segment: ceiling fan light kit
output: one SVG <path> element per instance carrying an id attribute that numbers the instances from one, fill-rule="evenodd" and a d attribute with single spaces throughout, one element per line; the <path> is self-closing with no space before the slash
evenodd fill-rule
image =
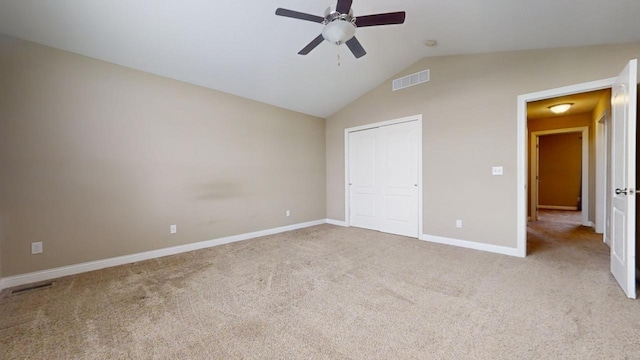
<path id="1" fill-rule="evenodd" d="M 322 33 L 323 38 L 331 43 L 338 45 L 345 43 L 349 40 L 354 37 L 356 31 L 355 18 L 352 17 L 352 11 L 350 10 L 349 14 L 340 14 L 335 11 L 335 7 L 329 7 L 325 13 L 325 21 L 323 21 L 324 26 Z"/>
<path id="2" fill-rule="evenodd" d="M 353 16 L 352 4 L 352 0 L 338 0 L 336 6 L 330 6 L 325 12 L 324 17 L 308 14 L 281 8 L 276 9 L 276 15 L 320 23 L 325 26 L 321 33 L 297 54 L 306 55 L 312 50 L 325 40 L 336 45 L 346 44 L 356 58 L 364 56 L 366 52 L 355 36 L 356 30 L 359 27 L 399 24 L 404 23 L 405 17 L 405 12 L 386 13 L 362 16 L 358 18 Z"/>

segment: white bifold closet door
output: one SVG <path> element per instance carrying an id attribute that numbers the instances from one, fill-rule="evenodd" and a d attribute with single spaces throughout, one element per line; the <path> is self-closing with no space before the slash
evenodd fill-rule
<path id="1" fill-rule="evenodd" d="M 418 238 L 418 121 L 407 122 L 349 133 L 349 191 L 350 225 L 395 234 Z"/>

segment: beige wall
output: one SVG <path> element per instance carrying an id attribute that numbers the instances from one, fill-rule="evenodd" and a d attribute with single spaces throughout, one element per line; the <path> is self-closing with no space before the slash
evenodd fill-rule
<path id="1" fill-rule="evenodd" d="M 390 79 L 327 119 L 326 137 L 327 159 L 327 217 L 344 221 L 344 129 L 350 127 L 423 113 L 423 221 L 425 234 L 516 248 L 516 107 L 518 95 L 616 76 L 623 68 L 629 59 L 640 56 L 640 44 L 619 45 L 425 58 L 393 77 L 403 76 L 427 68 L 431 70 L 431 82 L 393 92 Z M 504 176 L 491 176 L 491 166 L 504 165 Z M 456 230 L 455 219 L 463 219 L 464 228 Z"/>
<path id="2" fill-rule="evenodd" d="M 611 89 L 607 89 L 600 99 L 593 112 L 593 121 L 594 127 L 604 112 L 610 112 L 611 106 Z"/>
<path id="3" fill-rule="evenodd" d="M 325 120 L 42 46 L 0 36 L 0 208 L 0 221 L 2 225 L 2 276 L 7 276 L 233 235 L 325 218 Z M 30 255 L 30 242 L 44 241 L 44 254 Z M 178 234 L 169 235 L 169 224 L 178 224 Z M 285 209 L 291 209 L 291 217 L 285 217 Z"/>
<path id="4" fill-rule="evenodd" d="M 578 201 L 581 197 L 582 167 L 582 134 L 578 132 L 546 135 L 539 137 L 539 160 L 538 164 L 540 181 L 539 183 L 538 196 L 540 206 L 556 206 L 578 208 Z"/>
<path id="5" fill-rule="evenodd" d="M 589 113 L 584 113 L 561 116 L 555 117 L 535 119 L 527 120 L 528 134 L 529 139 L 531 132 L 550 130 L 580 127 L 589 127 L 589 131 L 591 131 L 592 121 L 592 113 L 588 112 Z"/>

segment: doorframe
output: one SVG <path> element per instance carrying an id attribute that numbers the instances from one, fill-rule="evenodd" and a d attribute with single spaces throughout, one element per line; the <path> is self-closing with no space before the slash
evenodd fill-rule
<path id="1" fill-rule="evenodd" d="M 344 129 L 345 143 L 345 154 L 344 152 L 345 172 L 344 186 L 345 194 L 345 226 L 350 227 L 350 210 L 349 181 L 350 175 L 349 171 L 350 167 L 349 157 L 349 133 L 359 131 L 408 122 L 417 121 L 418 127 L 418 200 L 418 234 L 417 238 L 420 239 L 423 233 L 423 195 L 422 150 L 423 152 L 422 141 L 423 136 L 422 129 L 422 114 L 419 114 L 410 116 L 374 123 Z"/>
<path id="2" fill-rule="evenodd" d="M 536 178 L 539 172 L 538 151 L 535 151 L 539 136 L 567 133 L 580 133 L 582 137 L 581 172 L 581 191 L 582 225 L 587 226 L 591 226 L 589 219 L 589 135 L 589 126 L 581 126 L 583 127 L 566 128 L 531 132 L 530 143 L 531 158 L 530 171 L 530 176 L 531 200 L 530 209 L 532 220 L 537 220 L 537 209 L 539 205 L 539 201 L 538 182 Z"/>
<path id="3" fill-rule="evenodd" d="M 608 126 L 609 112 L 605 110 L 600 114 L 595 122 L 595 152 L 596 156 L 595 161 L 595 209 L 594 220 L 595 232 L 603 235 L 603 241 L 609 245 L 606 232 L 607 200 L 607 180 L 608 176 L 607 172 L 609 160 L 608 161 L 609 152 L 608 148 L 609 144 L 608 137 L 609 131 Z"/>
<path id="4" fill-rule="evenodd" d="M 537 92 L 519 95 L 517 98 L 517 124 L 516 128 L 517 146 L 517 179 L 516 224 L 517 228 L 516 231 L 517 243 L 516 252 L 518 257 L 525 257 L 527 252 L 526 230 L 527 220 L 527 134 L 527 103 L 530 102 L 590 91 L 612 88 L 616 78 L 609 78 L 600 80 L 551 89 Z"/>

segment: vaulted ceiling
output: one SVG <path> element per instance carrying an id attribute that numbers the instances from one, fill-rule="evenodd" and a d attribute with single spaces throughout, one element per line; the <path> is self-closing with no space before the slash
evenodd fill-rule
<path id="1" fill-rule="evenodd" d="M 275 9 L 280 7 L 322 16 L 327 7 L 334 4 L 333 0 L 83 0 L 0 0 L 0 32 L 5 34 L 140 70 L 199 85 L 312 115 L 327 117 L 387 79 L 423 57 L 445 55 L 632 42 L 640 41 L 640 0 L 539 0 L 533 1 L 479 0 L 353 0 L 354 16 L 394 11 L 406 10 L 406 22 L 402 25 L 359 28 L 356 35 L 368 54 L 356 60 L 345 46 L 338 46 L 325 42 L 306 56 L 297 55 L 298 51 L 321 32 L 322 24 L 276 16 Z M 434 39 L 439 43 L 436 47 L 426 47 L 423 42 Z"/>

